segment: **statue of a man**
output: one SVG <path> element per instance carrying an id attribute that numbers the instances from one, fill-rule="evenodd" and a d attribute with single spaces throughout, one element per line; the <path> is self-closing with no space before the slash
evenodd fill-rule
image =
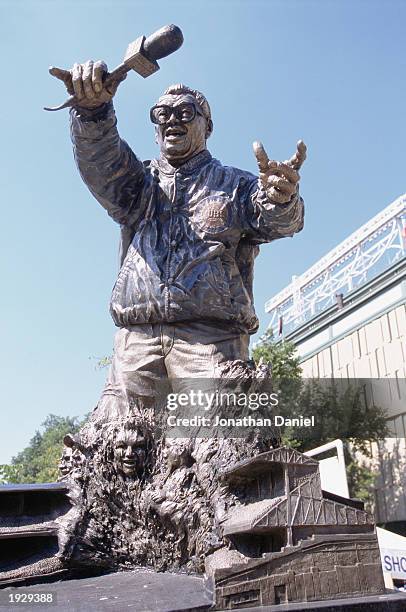
<path id="1" fill-rule="evenodd" d="M 254 260 L 258 252 L 258 245 L 299 232 L 303 226 L 303 202 L 298 192 L 299 170 L 306 156 L 306 146 L 299 141 L 295 155 L 284 163 L 269 160 L 261 143 L 253 143 L 259 169 L 259 177 L 237 168 L 224 166 L 209 153 L 207 141 L 213 129 L 210 107 L 203 93 L 182 85 L 171 85 L 149 111 L 160 153 L 158 158 L 143 163 L 119 136 L 112 102 L 118 83 L 108 91 L 103 84 L 103 75 L 108 71 L 104 62 L 89 62 L 77 64 L 69 71 L 54 69 L 53 74 L 64 81 L 69 93 L 75 94 L 80 104 L 71 110 L 71 129 L 75 158 L 81 175 L 93 195 L 122 229 L 121 268 L 112 293 L 111 314 L 119 330 L 116 335 L 113 361 L 108 382 L 99 409 L 108 415 L 111 396 L 126 400 L 154 397 L 153 385 L 163 378 L 215 377 L 217 365 L 228 360 L 248 358 L 249 335 L 258 329 L 258 321 L 254 310 L 252 287 Z"/>

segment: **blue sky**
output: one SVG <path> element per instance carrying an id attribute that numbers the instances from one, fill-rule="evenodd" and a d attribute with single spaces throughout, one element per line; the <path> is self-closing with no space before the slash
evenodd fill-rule
<path id="1" fill-rule="evenodd" d="M 2 60 L 1 196 L 3 217 L 0 232 L 2 296 L 0 303 L 0 320 L 2 344 L 0 370 L 2 378 L 0 462 L 6 462 L 25 446 L 47 414 L 82 415 L 96 405 L 106 373 L 95 368 L 97 358 L 110 353 L 115 329 L 108 312 L 108 302 L 117 271 L 118 229 L 83 186 L 72 159 L 67 110 L 52 114 L 44 112 L 41 106 L 58 104 L 65 99 L 64 86 L 47 74 L 49 64 L 68 68 L 76 61 L 103 58 L 112 68 L 121 62 L 128 43 L 142 34 L 149 34 L 168 22 L 181 26 L 186 41 L 175 55 L 161 61 L 161 70 L 145 81 L 133 72 L 123 84 L 115 101 L 121 133 L 141 158 L 148 159 L 158 154 L 147 112 L 162 90 L 173 82 L 183 82 L 205 92 L 213 109 L 214 133 L 208 144 L 212 154 L 224 163 L 256 172 L 251 141 L 262 140 L 270 157 L 283 160 L 292 154 L 300 137 L 308 144 L 308 159 L 302 169 L 301 190 L 306 203 L 306 223 L 302 234 L 262 247 L 256 266 L 255 299 L 262 330 L 268 325 L 263 303 L 355 229 L 405 191 L 405 143 L 406 55 L 405 42 L 406 2 L 393 0 L 175 1 L 69 1 L 0 0 L 0 49 Z"/>

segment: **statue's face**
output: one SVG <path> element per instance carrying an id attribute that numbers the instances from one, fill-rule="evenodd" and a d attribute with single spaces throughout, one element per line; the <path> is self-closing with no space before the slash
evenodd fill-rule
<path id="1" fill-rule="evenodd" d="M 67 446 L 64 446 L 60 462 L 58 466 L 59 471 L 62 476 L 66 476 L 73 470 L 79 468 L 83 461 L 84 456 L 80 450 L 76 448 L 72 448 Z"/>
<path id="2" fill-rule="evenodd" d="M 207 123 L 205 118 L 201 114 L 197 113 L 192 121 L 184 123 L 173 113 L 165 124 L 156 126 L 156 139 L 162 155 L 173 165 L 179 165 L 185 162 L 206 148 L 207 130 Z M 184 104 L 191 104 L 198 106 L 194 96 L 187 94 L 173 95 L 163 95 L 158 101 L 158 105 L 162 104 L 171 107 L 178 107 Z"/>
<path id="3" fill-rule="evenodd" d="M 136 475 L 141 469 L 145 462 L 147 442 L 143 433 L 139 430 L 131 431 L 123 430 L 118 436 L 115 444 L 114 453 L 116 463 L 118 468 L 124 475 L 132 477 Z"/>
<path id="4" fill-rule="evenodd" d="M 61 475 L 61 476 L 65 476 L 69 474 L 73 467 L 72 454 L 72 449 L 68 447 L 64 446 L 60 462 L 58 466 L 59 471 Z"/>

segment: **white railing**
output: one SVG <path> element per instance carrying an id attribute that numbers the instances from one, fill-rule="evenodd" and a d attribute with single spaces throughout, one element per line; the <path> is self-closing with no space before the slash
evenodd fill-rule
<path id="1" fill-rule="evenodd" d="M 337 293 L 344 295 L 356 287 L 375 277 L 406 254 L 406 194 L 396 200 L 346 239 L 300 276 L 292 278 L 291 284 L 265 303 L 265 310 L 272 316 L 269 327 L 276 331 L 283 324 L 283 335 L 292 332 L 312 317 L 335 303 Z"/>

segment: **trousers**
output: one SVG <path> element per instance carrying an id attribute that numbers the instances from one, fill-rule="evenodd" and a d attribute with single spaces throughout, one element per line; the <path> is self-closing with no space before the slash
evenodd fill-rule
<path id="1" fill-rule="evenodd" d="M 124 417 L 129 414 L 131 404 L 140 401 L 145 405 L 153 404 L 157 395 L 157 387 L 169 381 L 173 389 L 182 390 L 194 379 L 216 379 L 218 366 L 226 361 L 239 359 L 246 361 L 249 356 L 249 334 L 236 335 L 235 331 L 231 332 L 224 326 L 217 323 L 187 322 L 179 323 L 143 324 L 120 328 L 115 336 L 113 357 L 105 387 L 93 418 L 108 421 L 115 418 Z"/>

